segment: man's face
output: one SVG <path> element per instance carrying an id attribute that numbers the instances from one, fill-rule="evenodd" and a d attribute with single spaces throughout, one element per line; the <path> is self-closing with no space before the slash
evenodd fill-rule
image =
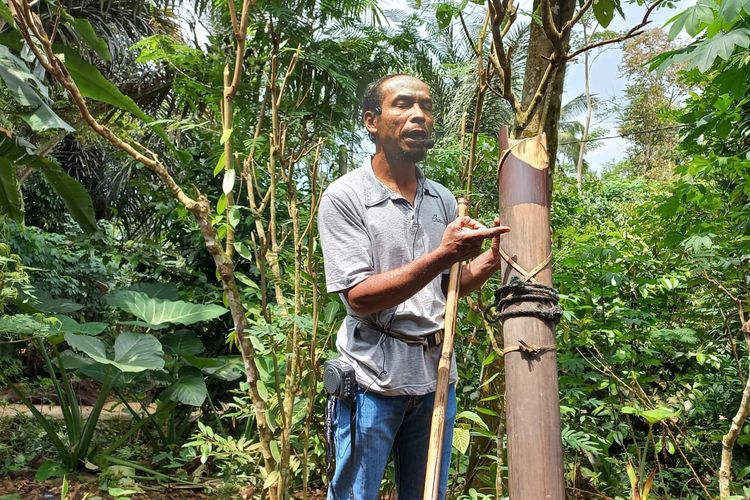
<path id="1" fill-rule="evenodd" d="M 405 161 L 416 162 L 423 160 L 427 151 L 426 141 L 431 138 L 434 122 L 432 112 L 432 102 L 427 84 L 413 77 L 407 76 L 398 76 L 387 80 L 381 87 L 383 97 L 381 107 L 382 111 L 379 115 L 371 112 L 365 113 L 364 119 L 367 130 L 376 137 L 377 144 L 383 148 L 386 153 L 398 153 Z"/>

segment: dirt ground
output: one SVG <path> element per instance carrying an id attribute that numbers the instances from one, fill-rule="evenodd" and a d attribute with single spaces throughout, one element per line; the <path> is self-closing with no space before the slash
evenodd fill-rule
<path id="1" fill-rule="evenodd" d="M 0 479 L 0 495 L 14 495 L 23 500 L 46 500 L 61 499 L 62 479 L 52 479 L 42 482 L 35 481 L 33 472 L 19 474 L 9 478 Z M 145 493 L 129 497 L 135 500 L 155 499 L 174 500 L 187 498 L 199 500 L 213 498 L 201 491 L 200 487 L 187 489 L 182 486 L 175 486 L 165 485 L 158 488 L 138 485 Z M 69 479 L 69 499 L 74 500 L 90 499 L 97 496 L 103 499 L 109 499 L 114 498 L 99 489 L 98 478 L 94 475 L 78 475 Z M 236 498 L 248 498 L 239 496 Z"/>
<path id="2" fill-rule="evenodd" d="M 9 495 L 11 499 L 15 493 L 20 500 L 52 500 L 61 498 L 62 479 L 53 479 L 42 482 L 35 482 L 33 471 L 8 478 L 0 478 L 0 496 Z M 229 498 L 247 500 L 259 498 L 255 489 L 250 487 L 232 494 L 212 495 L 203 492 L 201 486 L 192 487 L 183 485 L 167 485 L 149 486 L 141 484 L 139 486 L 145 492 L 128 497 L 134 500 L 177 500 L 192 499 L 199 500 L 215 498 Z M 110 499 L 115 498 L 99 489 L 98 480 L 95 475 L 78 475 L 69 479 L 69 499 L 74 500 L 92 499 L 96 497 L 103 499 Z M 315 490 L 308 492 L 308 500 L 323 500 L 327 497 L 325 490 Z M 303 498 L 302 492 L 298 492 L 292 496 L 297 499 Z"/>

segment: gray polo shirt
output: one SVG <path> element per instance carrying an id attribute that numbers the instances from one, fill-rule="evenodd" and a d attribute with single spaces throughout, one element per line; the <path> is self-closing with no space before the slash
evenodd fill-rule
<path id="1" fill-rule="evenodd" d="M 441 346 L 425 350 L 419 345 L 410 345 L 369 328 L 357 319 L 342 293 L 370 276 L 400 267 L 438 247 L 447 224 L 457 217 L 457 204 L 454 196 L 443 186 L 428 179 L 418 169 L 418 187 L 414 205 L 381 183 L 375 176 L 368 156 L 361 167 L 352 171 L 333 182 L 323 194 L 318 215 L 319 230 L 324 259 L 327 289 L 329 293 L 339 292 L 348 314 L 337 334 L 337 347 L 342 357 L 354 367 L 358 382 L 366 389 L 388 395 L 421 395 L 434 391 Z M 397 306 L 371 315 L 368 320 L 384 328 L 415 336 L 426 335 L 444 327 L 445 298 L 441 286 L 441 274 L 413 296 Z M 451 383 L 457 379 L 454 361 L 451 372 Z"/>

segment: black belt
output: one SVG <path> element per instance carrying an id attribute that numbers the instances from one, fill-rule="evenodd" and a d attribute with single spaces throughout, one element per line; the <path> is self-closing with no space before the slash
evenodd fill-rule
<path id="1" fill-rule="evenodd" d="M 424 350 L 430 349 L 442 343 L 444 334 L 443 328 L 429 334 L 417 336 L 409 335 L 395 331 L 386 329 L 367 319 L 357 318 L 359 322 L 380 333 L 410 345 L 417 345 L 422 346 Z"/>

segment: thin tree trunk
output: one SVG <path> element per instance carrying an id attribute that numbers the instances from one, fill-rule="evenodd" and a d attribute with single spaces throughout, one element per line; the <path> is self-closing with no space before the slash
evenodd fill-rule
<path id="1" fill-rule="evenodd" d="M 581 139 L 576 167 L 577 183 L 578 192 L 582 194 L 583 188 L 583 168 L 585 152 L 589 135 L 590 125 L 593 112 L 593 104 L 590 89 L 590 64 L 591 64 L 589 52 L 584 52 L 584 84 L 587 110 L 583 133 Z M 586 24 L 582 23 L 584 39 L 584 43 L 588 43 L 588 38 Z"/>
<path id="2" fill-rule="evenodd" d="M 721 463 L 719 471 L 719 493 L 722 500 L 730 497 L 731 469 L 733 457 L 733 447 L 736 442 L 740 432 L 750 412 L 750 377 L 747 377 L 740 405 L 731 423 L 730 430 L 722 437 L 722 446 Z M 744 336 L 748 352 L 750 358 L 750 319 L 743 324 L 741 329 Z"/>

